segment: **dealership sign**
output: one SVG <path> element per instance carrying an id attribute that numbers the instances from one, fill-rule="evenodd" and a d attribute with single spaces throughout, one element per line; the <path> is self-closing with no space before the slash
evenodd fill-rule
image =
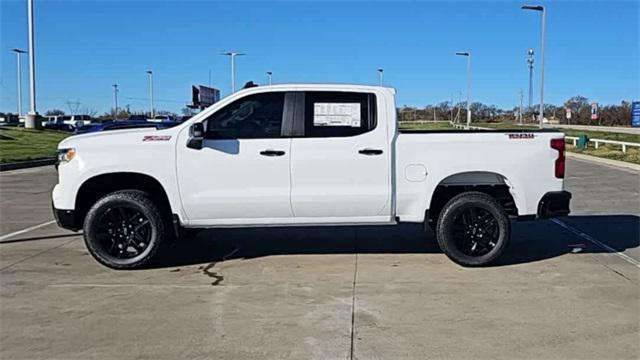
<path id="1" fill-rule="evenodd" d="M 197 86 L 192 86 L 192 103 L 190 107 L 203 109 L 215 103 L 220 100 L 220 91 L 217 89 L 209 87 L 202 85 Z"/>
<path id="2" fill-rule="evenodd" d="M 598 103 L 592 103 L 591 106 L 591 120 L 597 120 L 599 116 L 598 113 Z"/>
<path id="3" fill-rule="evenodd" d="M 631 126 L 636 127 L 640 127 L 640 101 L 634 101 L 636 102 L 632 102 L 631 111 Z"/>

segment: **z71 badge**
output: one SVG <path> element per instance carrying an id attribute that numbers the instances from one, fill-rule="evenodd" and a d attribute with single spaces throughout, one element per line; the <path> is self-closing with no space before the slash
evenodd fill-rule
<path id="1" fill-rule="evenodd" d="M 535 137 L 536 136 L 532 133 L 509 133 L 507 135 L 509 139 L 534 139 Z"/>
<path id="2" fill-rule="evenodd" d="M 172 138 L 171 137 L 170 135 L 158 136 L 150 135 L 146 135 L 148 136 L 144 136 L 142 141 L 144 142 L 151 141 L 168 141 Z"/>

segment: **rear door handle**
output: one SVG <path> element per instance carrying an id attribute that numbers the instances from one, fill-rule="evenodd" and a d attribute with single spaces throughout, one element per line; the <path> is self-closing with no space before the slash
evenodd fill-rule
<path id="1" fill-rule="evenodd" d="M 267 149 L 269 150 L 264 150 L 260 152 L 260 155 L 265 156 L 273 157 L 277 156 L 281 156 L 285 155 L 285 151 L 275 150 Z"/>
<path id="2" fill-rule="evenodd" d="M 358 150 L 359 154 L 368 155 L 379 155 L 383 153 L 383 150 L 378 149 L 374 149 L 366 148 L 364 149 Z"/>

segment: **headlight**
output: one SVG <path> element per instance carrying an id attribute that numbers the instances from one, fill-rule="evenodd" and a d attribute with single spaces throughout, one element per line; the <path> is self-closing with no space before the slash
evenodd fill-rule
<path id="1" fill-rule="evenodd" d="M 75 156 L 76 152 L 74 148 L 66 148 L 64 149 L 59 149 L 57 150 L 57 154 L 58 164 L 61 164 L 66 163 L 72 160 Z"/>

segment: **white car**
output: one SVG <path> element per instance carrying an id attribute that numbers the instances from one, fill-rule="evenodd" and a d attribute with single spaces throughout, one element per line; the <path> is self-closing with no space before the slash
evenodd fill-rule
<path id="1" fill-rule="evenodd" d="M 308 225 L 392 225 L 402 222 L 423 223 L 433 229 L 440 247 L 454 261 L 467 267 L 490 264 L 503 252 L 510 238 L 510 218 L 523 220 L 568 215 L 571 195 L 564 188 L 564 134 L 551 130 L 462 130 L 427 132 L 397 130 L 395 92 L 392 88 L 351 85 L 316 85 L 276 85 L 242 90 L 213 105 L 180 125 L 164 130 L 145 128 L 93 133 L 66 138 L 59 145 L 59 181 L 52 193 L 55 217 L 62 228 L 84 231 L 85 242 L 91 254 L 102 264 L 115 269 L 130 269 L 148 264 L 171 238 L 190 228 Z"/>
<path id="2" fill-rule="evenodd" d="M 172 122 L 176 120 L 170 115 L 155 115 L 152 119 L 148 119 L 149 122 Z"/>
<path id="3" fill-rule="evenodd" d="M 71 125 L 77 128 L 87 125 L 89 125 L 92 121 L 92 120 L 91 116 L 87 115 L 63 115 L 57 117 L 56 122 L 59 123 L 61 122 L 68 125 Z"/>

